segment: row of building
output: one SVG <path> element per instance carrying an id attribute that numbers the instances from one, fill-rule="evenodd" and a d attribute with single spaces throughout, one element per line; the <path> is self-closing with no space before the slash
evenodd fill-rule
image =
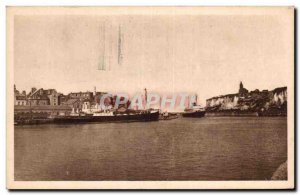
<path id="1" fill-rule="evenodd" d="M 51 106 L 56 107 L 63 106 L 67 106 L 77 109 L 75 108 L 80 108 L 85 104 L 83 103 L 88 102 L 88 105 L 93 105 L 98 104 L 103 94 L 104 96 L 105 92 L 97 92 L 95 87 L 94 92 L 78 92 L 74 93 L 74 92 L 70 93 L 67 95 L 65 95 L 56 91 L 55 89 L 47 89 L 39 88 L 41 89 L 32 88 L 30 92 L 28 93 L 25 91 L 20 92 L 20 91 L 16 89 L 16 86 L 14 86 L 14 105 L 18 107 L 24 107 L 47 106 Z"/>

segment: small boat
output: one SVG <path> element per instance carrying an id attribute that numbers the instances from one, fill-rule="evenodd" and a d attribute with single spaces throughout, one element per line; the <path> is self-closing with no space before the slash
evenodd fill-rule
<path id="1" fill-rule="evenodd" d="M 172 113 L 164 112 L 160 114 L 159 120 L 168 120 L 177 119 L 178 117 L 179 116 L 175 113 Z"/>

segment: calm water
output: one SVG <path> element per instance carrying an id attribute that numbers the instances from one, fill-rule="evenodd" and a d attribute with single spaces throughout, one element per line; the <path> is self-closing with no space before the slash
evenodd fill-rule
<path id="1" fill-rule="evenodd" d="M 287 118 L 225 117 L 203 118 L 198 119 L 188 118 L 182 118 L 166 121 L 143 123 L 119 123 L 97 124 L 65 125 L 47 125 L 15 127 L 15 180 L 22 180 L 250 180 L 262 180 L 269 179 L 278 166 L 287 160 Z"/>

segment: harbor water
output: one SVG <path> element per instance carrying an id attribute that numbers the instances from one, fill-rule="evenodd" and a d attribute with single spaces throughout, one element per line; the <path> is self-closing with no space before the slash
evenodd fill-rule
<path id="1" fill-rule="evenodd" d="M 180 118 L 172 120 L 149 122 L 85 124 L 74 124 L 62 125 L 50 124 L 26 126 L 15 126 L 15 180 L 31 181 L 46 180 L 135 180 L 269 180 L 280 164 L 284 163 L 287 159 L 287 118 L 283 117 L 205 117 L 203 118 Z"/>

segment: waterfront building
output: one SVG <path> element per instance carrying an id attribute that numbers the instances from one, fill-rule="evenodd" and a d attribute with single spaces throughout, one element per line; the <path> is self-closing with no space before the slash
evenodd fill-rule
<path id="1" fill-rule="evenodd" d="M 58 98 L 58 105 L 63 105 L 66 101 L 67 103 L 68 97 L 68 96 L 63 94 L 59 93 Z"/>
<path id="2" fill-rule="evenodd" d="M 47 95 L 45 94 L 43 88 L 41 88 L 37 90 L 36 88 L 32 88 L 30 92 L 27 96 L 28 104 L 31 106 L 45 105 L 49 105 L 49 99 Z"/>
<path id="3" fill-rule="evenodd" d="M 26 106 L 27 105 L 27 101 L 26 96 L 24 96 L 18 95 L 20 96 L 15 96 L 15 104 L 13 105 L 17 105 Z"/>
<path id="4" fill-rule="evenodd" d="M 59 105 L 59 96 L 60 94 L 54 89 L 46 89 L 41 88 L 37 90 L 36 88 L 32 88 L 31 92 L 27 95 L 28 104 L 33 106 L 36 105 L 50 105 L 55 106 Z"/>
<path id="5" fill-rule="evenodd" d="M 69 99 L 78 99 L 82 101 L 83 100 L 87 99 L 92 101 L 93 99 L 93 93 L 91 92 L 73 92 L 68 95 L 69 97 Z"/>
<path id="6" fill-rule="evenodd" d="M 26 91 L 22 91 L 22 93 L 21 93 L 17 90 L 15 84 L 14 86 L 14 105 L 19 105 L 26 106 L 27 104 L 27 102 Z"/>
<path id="7" fill-rule="evenodd" d="M 47 96 L 49 99 L 49 105 L 51 105 L 55 106 L 59 105 L 59 100 L 58 96 L 59 98 L 59 93 L 54 89 L 46 89 L 48 90 L 44 90 L 44 92 Z"/>
<path id="8" fill-rule="evenodd" d="M 82 107 L 82 101 L 81 103 L 80 99 L 68 99 L 67 101 L 62 103 L 61 105 L 65 106 L 69 106 L 71 108 L 76 109 L 74 110 L 80 109 L 81 111 Z"/>

